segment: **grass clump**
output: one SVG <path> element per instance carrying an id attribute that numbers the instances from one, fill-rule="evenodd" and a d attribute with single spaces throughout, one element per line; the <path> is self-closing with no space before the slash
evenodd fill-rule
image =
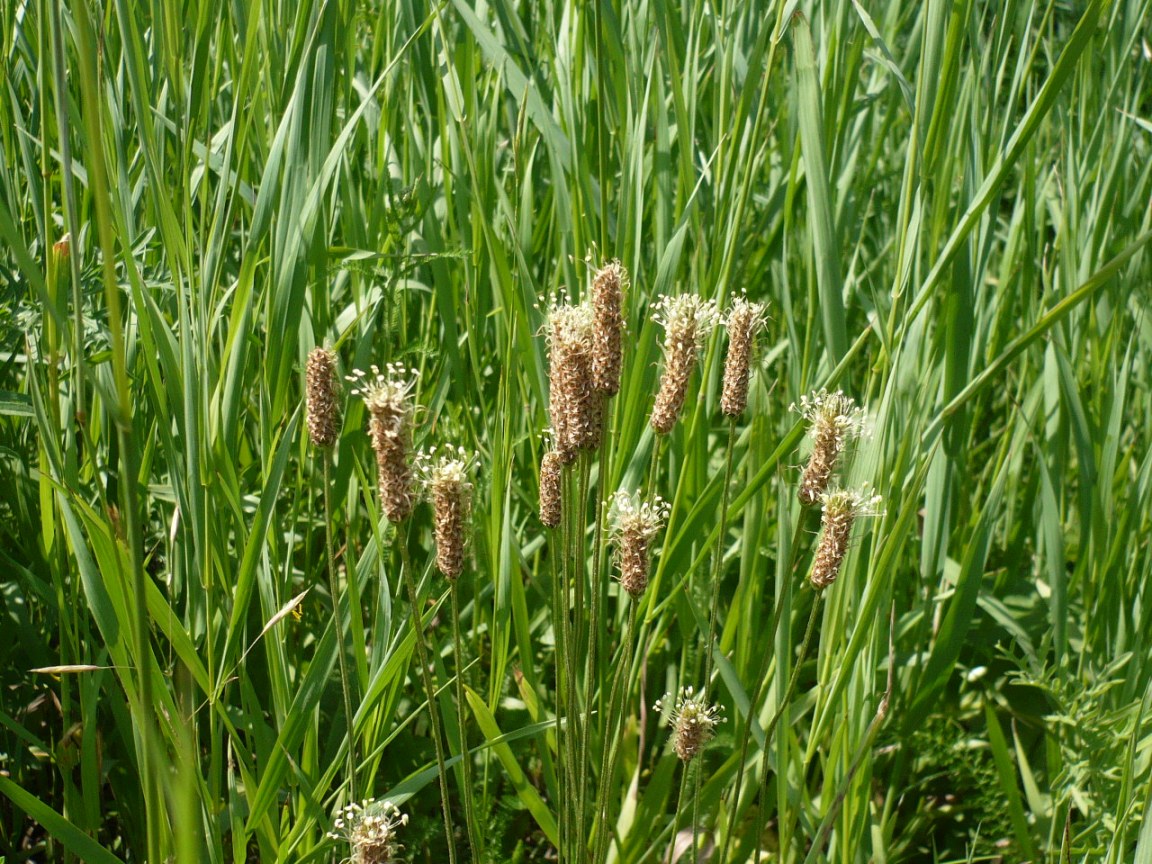
<path id="1" fill-rule="evenodd" d="M 1016 860 L 1130 862 L 1151 856 L 1148 585 L 1152 585 L 1152 347 L 1145 313 L 1152 274 L 1152 72 L 1145 0 L 980 3 L 540 4 L 301 3 L 289 6 L 44 3 L 0 7 L 0 592 L 0 850 L 7 861 L 176 862 L 382 860 L 436 861 L 751 862 Z M 653 700 L 692 686 L 675 718 L 681 745 L 668 746 Z"/>

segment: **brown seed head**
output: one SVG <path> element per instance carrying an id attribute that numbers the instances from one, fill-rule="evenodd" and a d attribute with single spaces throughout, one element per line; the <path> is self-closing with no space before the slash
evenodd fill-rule
<path id="1" fill-rule="evenodd" d="M 719 706 L 707 704 L 704 692 L 695 693 L 693 687 L 685 687 L 680 690 L 671 711 L 669 722 L 673 729 L 672 737 L 674 749 L 681 760 L 686 763 L 696 756 L 714 736 L 716 727 L 725 720 Z M 668 693 L 654 705 L 655 710 L 662 712 L 671 702 L 672 693 Z"/>
<path id="2" fill-rule="evenodd" d="M 642 595 L 648 585 L 651 541 L 661 530 L 668 516 L 671 507 L 657 495 L 651 502 L 641 501 L 638 494 L 630 494 L 620 491 L 613 497 L 611 538 L 615 548 L 621 586 L 635 599 Z"/>
<path id="3" fill-rule="evenodd" d="M 697 362 L 697 357 L 719 317 L 715 302 L 702 300 L 694 294 L 660 298 L 653 319 L 665 328 L 664 350 L 665 364 L 651 419 L 651 425 L 658 434 L 668 434 L 674 426 L 682 410 L 686 397 L 689 380 Z"/>
<path id="4" fill-rule="evenodd" d="M 799 411 L 809 423 L 809 434 L 813 441 L 813 449 L 801 479 L 798 496 L 803 505 L 814 506 L 828 487 L 829 482 L 841 452 L 849 439 L 864 436 L 866 429 L 865 410 L 856 406 L 854 401 L 839 391 L 830 394 L 822 390 L 813 395 L 802 397 L 799 406 L 793 404 L 790 409 Z"/>
<path id="5" fill-rule="evenodd" d="M 561 521 L 562 513 L 561 504 L 562 496 L 561 491 L 563 463 L 558 453 L 554 450 L 549 450 L 542 458 L 540 469 L 539 486 L 539 518 L 544 525 L 550 528 L 558 527 Z"/>
<path id="6" fill-rule="evenodd" d="M 340 428 L 339 393 L 336 372 L 336 358 L 333 351 L 318 346 L 309 353 L 306 366 L 306 391 L 307 425 L 311 442 L 317 447 L 330 448 L 336 443 Z"/>
<path id="7" fill-rule="evenodd" d="M 852 528 L 857 517 L 883 515 L 881 495 L 869 495 L 869 490 L 836 490 L 820 496 L 823 503 L 822 530 L 809 579 L 816 590 L 821 590 L 832 584 L 838 576 L 847 551 Z"/>
<path id="8" fill-rule="evenodd" d="M 750 302 L 742 296 L 733 301 L 723 321 L 729 335 L 729 344 L 725 364 L 721 405 L 722 412 L 727 416 L 736 417 L 742 414 L 746 408 L 751 361 L 754 352 L 756 335 L 766 325 L 765 304 Z"/>
<path id="9" fill-rule="evenodd" d="M 415 501 L 413 474 L 410 462 L 411 437 L 414 408 L 411 396 L 415 383 L 416 370 L 408 370 L 398 364 L 389 364 L 384 374 L 374 365 L 370 377 L 361 370 L 354 370 L 349 379 L 356 385 L 351 392 L 363 398 L 370 414 L 369 435 L 377 460 L 379 491 L 384 512 L 390 523 L 399 523 L 411 514 Z"/>
<path id="10" fill-rule="evenodd" d="M 594 319 L 593 336 L 592 368 L 593 386 L 608 397 L 614 395 L 619 391 L 622 360 L 622 336 L 624 325 L 622 310 L 623 291 L 628 281 L 627 273 L 617 259 L 606 263 L 595 275 L 592 286 L 591 299 Z"/>
<path id="11" fill-rule="evenodd" d="M 330 838 L 347 842 L 351 848 L 350 864 L 388 864 L 399 860 L 399 853 L 404 849 L 396 840 L 397 830 L 408 823 L 408 816 L 402 813 L 389 801 L 380 802 L 365 801 L 359 804 L 354 803 L 344 808 L 334 822 L 334 830 L 328 833 Z"/>
<path id="12" fill-rule="evenodd" d="M 433 506 L 434 532 L 437 551 L 436 563 L 439 571 L 453 582 L 463 573 L 468 522 L 470 518 L 473 488 L 467 477 L 469 461 L 463 448 L 455 450 L 447 449 L 440 453 L 421 454 L 418 461 L 425 476 L 425 486 Z"/>
<path id="13" fill-rule="evenodd" d="M 550 401 L 549 406 L 556 451 L 566 464 L 574 461 L 580 450 L 593 450 L 599 447 L 604 395 L 593 386 L 592 363 L 594 326 L 592 308 L 586 303 L 576 305 L 554 305 L 549 316 Z"/>

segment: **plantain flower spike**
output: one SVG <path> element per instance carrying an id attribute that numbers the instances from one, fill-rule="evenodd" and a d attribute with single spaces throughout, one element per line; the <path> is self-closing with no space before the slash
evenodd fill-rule
<path id="1" fill-rule="evenodd" d="M 696 366 L 699 354 L 719 319 L 717 307 L 714 301 L 705 301 L 693 294 L 686 294 L 673 297 L 664 296 L 658 301 L 653 319 L 664 328 L 664 368 L 651 419 L 651 425 L 658 434 L 669 434 L 682 412 L 691 375 Z"/>
<path id="2" fill-rule="evenodd" d="M 610 513 L 611 523 L 611 538 L 615 548 L 621 586 L 634 598 L 641 596 L 647 587 L 649 576 L 651 542 L 662 529 L 667 519 L 670 509 L 669 505 L 657 495 L 650 501 L 641 501 L 639 495 L 618 491 L 613 499 Z"/>
<path id="3" fill-rule="evenodd" d="M 824 493 L 821 497 L 822 505 L 822 531 L 815 554 L 809 579 L 814 588 L 822 590 L 832 584 L 839 575 L 849 544 L 852 529 L 858 517 L 883 516 L 882 497 L 866 487 L 860 490 L 849 490 L 839 489 Z"/>
<path id="4" fill-rule="evenodd" d="M 593 386 L 607 397 L 619 392 L 622 361 L 622 337 L 625 324 L 622 311 L 623 293 L 628 284 L 628 275 L 618 260 L 611 260 L 603 265 L 593 278 L 591 301 L 593 315 L 592 374 Z"/>
<path id="5" fill-rule="evenodd" d="M 411 395 L 416 381 L 416 371 L 406 369 L 399 364 L 389 364 L 384 372 L 374 365 L 371 376 L 361 370 L 355 370 L 348 378 L 354 385 L 351 393 L 362 397 L 370 413 L 369 436 L 377 460 L 379 492 L 385 516 L 394 524 L 404 521 L 411 513 L 415 503 L 414 481 L 410 458 L 414 405 Z"/>
<path id="6" fill-rule="evenodd" d="M 453 582 L 463 573 L 469 520 L 471 516 L 473 487 L 468 478 L 469 460 L 463 448 L 446 448 L 439 453 L 431 452 L 419 456 L 418 461 L 425 478 L 424 484 L 433 507 L 433 523 L 436 546 L 436 565 L 443 575 Z"/>
<path id="7" fill-rule="evenodd" d="M 546 527 L 555 528 L 560 525 L 562 514 L 562 495 L 561 491 L 563 462 L 556 450 L 548 450 L 541 459 L 539 483 L 539 519 Z"/>
<path id="8" fill-rule="evenodd" d="M 330 448 L 336 443 L 340 429 L 339 389 L 336 372 L 336 357 L 333 351 L 322 347 L 315 347 L 308 356 L 306 367 L 306 408 L 307 426 L 311 443 L 318 448 Z"/>
<path id="9" fill-rule="evenodd" d="M 800 481 L 799 499 L 805 506 L 815 506 L 828 488 L 831 477 L 844 447 L 850 439 L 862 437 L 866 432 L 866 418 L 864 410 L 856 405 L 853 399 L 838 391 L 830 394 L 823 390 L 812 395 L 802 397 L 799 404 L 790 406 L 790 410 L 799 411 L 808 422 L 810 436 L 813 440 L 813 449 Z"/>
<path id="10" fill-rule="evenodd" d="M 396 840 L 397 830 L 408 823 L 408 815 L 402 814 L 390 801 L 376 802 L 367 800 L 359 804 L 355 803 L 348 805 L 334 821 L 334 830 L 327 835 L 332 839 L 346 841 L 351 848 L 350 864 L 388 864 L 400 861 L 399 854 L 404 848 Z"/>
<path id="11" fill-rule="evenodd" d="M 604 395 L 593 386 L 593 344 L 594 318 L 591 306 L 586 303 L 575 305 L 554 303 L 549 313 L 548 330 L 550 377 L 549 410 L 557 453 L 565 464 L 573 462 L 581 450 L 593 450 L 599 448 Z"/>
<path id="12" fill-rule="evenodd" d="M 747 301 L 747 297 L 741 296 L 733 301 L 723 320 L 723 324 L 728 332 L 729 342 L 725 363 L 721 404 L 722 413 L 730 417 L 738 417 L 746 410 L 751 363 L 755 350 L 756 336 L 767 325 L 766 304 Z"/>
<path id="13" fill-rule="evenodd" d="M 669 722 L 672 728 L 672 740 L 674 749 L 681 761 L 687 763 L 702 751 L 715 734 L 716 727 L 725 720 L 719 706 L 707 704 L 704 692 L 695 692 L 692 686 L 681 688 L 673 703 L 671 693 L 667 694 L 653 706 L 656 711 L 661 712 L 667 707 L 671 708 Z"/>

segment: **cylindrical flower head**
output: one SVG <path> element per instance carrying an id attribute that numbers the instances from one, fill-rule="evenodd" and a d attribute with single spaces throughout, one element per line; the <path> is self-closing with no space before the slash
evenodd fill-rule
<path id="1" fill-rule="evenodd" d="M 816 590 L 821 590 L 832 584 L 838 576 L 848 548 L 852 528 L 857 517 L 882 515 L 882 496 L 868 494 L 868 490 L 837 490 L 823 494 L 822 532 L 815 555 L 812 569 L 809 579 Z"/>
<path id="2" fill-rule="evenodd" d="M 674 750 L 682 761 L 686 763 L 690 761 L 700 752 L 714 736 L 716 727 L 724 721 L 720 707 L 707 704 L 704 692 L 695 693 L 693 687 L 685 687 L 680 690 L 671 711 L 669 722 L 673 729 L 672 736 Z M 669 693 L 654 705 L 655 710 L 662 711 L 670 702 L 672 694 Z"/>
<path id="3" fill-rule="evenodd" d="M 725 364 L 721 405 L 722 412 L 727 416 L 736 417 L 742 414 L 746 408 L 751 364 L 757 334 L 766 325 L 765 304 L 750 302 L 742 296 L 733 301 L 723 321 L 729 335 L 729 344 Z"/>
<path id="4" fill-rule="evenodd" d="M 561 504 L 562 496 L 561 492 L 563 463 L 558 453 L 554 450 L 549 450 L 542 458 L 540 469 L 539 486 L 539 518 L 544 525 L 550 528 L 558 527 L 561 521 L 562 513 Z"/>
<path id="5" fill-rule="evenodd" d="M 802 397 L 799 406 L 793 403 L 790 410 L 798 410 L 809 423 L 809 434 L 813 441 L 813 450 L 802 476 L 798 495 L 801 503 L 807 506 L 814 506 L 828 487 L 829 482 L 843 448 L 850 438 L 863 436 L 865 429 L 865 414 L 863 409 L 856 406 L 853 400 L 839 391 L 830 394 L 822 390 L 813 395 Z"/>
<path id="6" fill-rule="evenodd" d="M 468 466 L 464 451 L 460 448 L 457 452 L 447 451 L 437 457 L 430 454 L 431 466 L 428 470 L 426 485 L 433 506 L 435 539 L 437 552 L 436 563 L 442 574 L 453 582 L 463 573 L 468 522 L 470 518 L 473 488 L 467 477 Z"/>
<path id="7" fill-rule="evenodd" d="M 397 830 L 408 823 L 408 816 L 402 813 L 389 801 L 380 802 L 365 801 L 348 805 L 335 820 L 333 831 L 328 833 L 330 838 L 347 842 L 351 848 L 350 864 L 388 864 L 399 860 L 399 854 L 404 848 L 396 840 Z"/>
<path id="8" fill-rule="evenodd" d="M 669 505 L 656 495 L 651 502 L 642 502 L 637 494 L 630 494 L 620 491 L 614 495 L 611 514 L 612 522 L 611 538 L 615 546 L 621 586 L 635 599 L 642 595 L 648 584 L 650 560 L 650 545 L 652 540 L 662 529 L 670 510 Z"/>
<path id="9" fill-rule="evenodd" d="M 627 274 L 618 260 L 612 260 L 605 264 L 595 275 L 592 286 L 591 299 L 594 319 L 592 368 L 593 386 L 608 397 L 614 395 L 619 391 L 622 360 L 622 336 L 624 325 L 622 310 L 623 289 L 627 284 Z"/>
<path id="10" fill-rule="evenodd" d="M 340 425 L 339 393 L 336 372 L 335 352 L 318 346 L 309 353 L 306 366 L 306 403 L 307 425 L 310 439 L 314 446 L 322 448 L 332 447 L 337 441 Z"/>
<path id="11" fill-rule="evenodd" d="M 379 492 L 385 516 L 394 524 L 401 522 L 411 514 L 415 501 L 413 474 L 410 461 L 413 409 L 411 395 L 415 382 L 415 370 L 407 370 L 398 364 L 388 364 L 385 374 L 373 365 L 371 378 L 361 370 L 354 370 L 349 379 L 357 386 L 350 392 L 363 398 L 370 414 L 369 435 L 377 460 Z"/>
<path id="12" fill-rule="evenodd" d="M 694 295 L 688 294 L 674 297 L 662 297 L 657 305 L 657 311 L 652 318 L 665 328 L 664 350 L 665 364 L 651 419 L 651 425 L 658 434 L 666 434 L 671 431 L 680 415 L 686 398 L 689 381 L 697 362 L 697 357 L 719 317 L 715 301 L 704 301 Z"/>
<path id="13" fill-rule="evenodd" d="M 593 386 L 592 373 L 593 315 L 590 306 L 585 303 L 577 305 L 557 305 L 552 308 L 549 319 L 550 401 L 549 406 L 556 451 L 566 464 L 574 461 L 579 451 L 596 449 L 600 442 L 603 394 Z"/>

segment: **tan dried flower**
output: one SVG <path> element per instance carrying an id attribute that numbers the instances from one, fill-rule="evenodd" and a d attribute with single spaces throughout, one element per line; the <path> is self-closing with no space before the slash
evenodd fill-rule
<path id="1" fill-rule="evenodd" d="M 370 376 L 361 370 L 355 370 L 347 379 L 356 385 L 351 392 L 363 398 L 370 414 L 369 435 L 377 460 L 379 492 L 384 512 L 390 523 L 399 523 L 410 515 L 415 503 L 410 455 L 414 407 L 411 394 L 415 384 L 416 371 L 406 369 L 399 364 L 389 364 L 383 374 L 375 365 Z"/>
<path id="2" fill-rule="evenodd" d="M 650 501 L 641 501 L 638 493 L 631 494 L 618 490 L 613 499 L 610 516 L 612 521 L 611 538 L 615 548 L 621 586 L 634 598 L 641 596 L 648 585 L 651 541 L 662 529 L 670 511 L 670 506 L 657 495 Z"/>
<path id="3" fill-rule="evenodd" d="M 725 364 L 721 404 L 722 411 L 726 416 L 737 417 L 746 409 L 751 362 L 755 347 L 755 338 L 767 323 L 766 304 L 748 301 L 743 295 L 734 300 L 722 322 L 729 333 L 729 344 Z"/>
<path id="4" fill-rule="evenodd" d="M 340 428 L 339 392 L 336 371 L 336 356 L 331 350 L 318 346 L 309 353 L 306 366 L 306 403 L 307 425 L 310 439 L 314 446 L 322 448 L 332 447 L 338 439 Z"/>
<path id="5" fill-rule="evenodd" d="M 622 312 L 623 292 L 628 283 L 627 273 L 618 260 L 610 260 L 596 273 L 592 283 L 591 300 L 594 318 L 592 367 L 593 387 L 609 397 L 619 392 L 622 361 L 622 336 L 625 324 Z"/>
<path id="6" fill-rule="evenodd" d="M 852 528 L 857 518 L 863 516 L 883 516 L 882 497 L 866 488 L 859 490 L 835 490 L 822 495 L 822 532 L 814 558 L 812 570 L 809 579 L 816 589 L 821 590 L 832 584 L 838 576 L 847 551 Z"/>
<path id="7" fill-rule="evenodd" d="M 418 463 L 425 476 L 425 485 L 433 506 L 434 532 L 437 550 L 436 563 L 442 574 L 453 582 L 463 573 L 468 523 L 470 519 L 473 487 L 467 476 L 470 461 L 462 447 L 455 450 L 447 448 L 437 454 L 431 451 L 418 457 Z"/>
<path id="8" fill-rule="evenodd" d="M 849 439 L 861 437 L 866 431 L 865 410 L 856 406 L 854 400 L 839 391 L 830 394 L 822 390 L 810 396 L 802 397 L 799 404 L 790 406 L 790 410 L 799 411 L 809 423 L 809 434 L 813 441 L 813 449 L 807 465 L 802 476 L 798 495 L 801 503 L 807 506 L 814 506 L 828 487 L 829 481 L 843 448 Z"/>
<path id="9" fill-rule="evenodd" d="M 353 803 L 344 808 L 334 822 L 334 830 L 328 833 L 329 838 L 346 841 L 351 847 L 350 864 L 388 864 L 399 860 L 399 854 L 404 848 L 396 840 L 397 830 L 408 823 L 408 815 L 400 813 L 397 807 L 389 801 L 377 802 L 365 800 L 361 804 Z"/>
<path id="10" fill-rule="evenodd" d="M 593 316 L 591 307 L 586 303 L 576 305 L 558 304 L 552 306 L 549 316 L 550 412 L 556 451 L 566 464 L 574 461 L 580 450 L 591 450 L 599 448 L 604 395 L 593 386 L 592 373 Z"/>
<path id="11" fill-rule="evenodd" d="M 665 364 L 651 419 L 651 425 L 658 434 L 666 434 L 671 431 L 680 415 L 685 401 L 690 377 L 697 363 L 698 352 L 704 347 L 709 334 L 720 317 L 714 300 L 705 301 L 695 295 L 686 294 L 673 297 L 663 297 L 659 299 L 653 319 L 665 328 L 664 350 Z"/>
<path id="12" fill-rule="evenodd" d="M 671 707 L 669 722 L 673 729 L 672 739 L 674 748 L 679 758 L 686 763 L 699 754 L 714 736 L 716 727 L 725 720 L 719 706 L 707 704 L 704 692 L 696 693 L 692 686 L 680 689 L 673 705 L 671 701 L 672 694 L 668 693 L 653 706 L 656 711 L 661 712 L 667 707 Z"/>
<path id="13" fill-rule="evenodd" d="M 539 486 L 539 518 L 544 525 L 550 528 L 558 527 L 562 517 L 562 495 L 561 491 L 563 463 L 558 453 L 554 450 L 549 450 L 542 458 L 540 469 Z"/>

